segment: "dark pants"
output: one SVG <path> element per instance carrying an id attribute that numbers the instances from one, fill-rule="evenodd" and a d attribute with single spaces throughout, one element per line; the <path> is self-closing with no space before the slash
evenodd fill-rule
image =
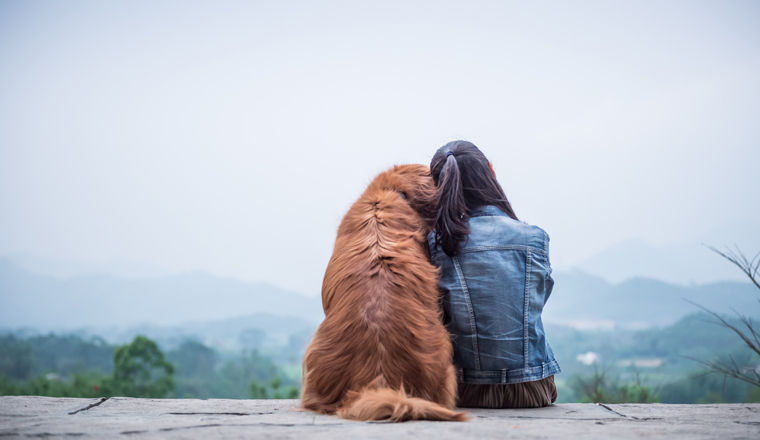
<path id="1" fill-rule="evenodd" d="M 557 391 L 553 376 L 536 381 L 513 384 L 470 384 L 458 383 L 458 389 L 459 397 L 458 406 L 464 408 L 535 408 L 549 406 L 557 400 Z"/>

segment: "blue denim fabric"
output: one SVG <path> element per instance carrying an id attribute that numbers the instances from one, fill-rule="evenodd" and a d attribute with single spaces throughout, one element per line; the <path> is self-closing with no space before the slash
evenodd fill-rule
<path id="1" fill-rule="evenodd" d="M 511 219 L 494 205 L 473 210 L 469 219 L 470 234 L 457 257 L 448 257 L 435 243 L 434 232 L 427 237 L 432 259 L 441 270 L 439 285 L 443 293 L 444 319 L 451 334 L 454 351 L 454 363 L 459 369 L 459 382 L 474 384 L 509 384 L 540 380 L 561 371 L 545 335 L 541 317 L 543 308 L 551 293 L 554 284 L 548 254 L 549 237 L 541 228 Z"/>

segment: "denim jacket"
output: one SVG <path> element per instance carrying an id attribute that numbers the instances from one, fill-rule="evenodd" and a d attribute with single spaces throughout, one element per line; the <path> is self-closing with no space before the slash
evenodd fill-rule
<path id="1" fill-rule="evenodd" d="M 546 338 L 541 318 L 543 308 L 551 293 L 554 284 L 548 254 L 549 237 L 541 228 L 511 219 L 494 205 L 474 209 L 469 220 L 470 234 L 467 240 L 461 244 L 459 256 L 448 257 L 440 247 L 435 248 L 435 232 L 427 237 L 433 263 L 440 267 L 441 275 L 439 286 L 443 294 L 444 319 L 451 334 L 459 382 L 474 384 L 509 384 L 540 380 L 560 372 L 560 368 Z"/>

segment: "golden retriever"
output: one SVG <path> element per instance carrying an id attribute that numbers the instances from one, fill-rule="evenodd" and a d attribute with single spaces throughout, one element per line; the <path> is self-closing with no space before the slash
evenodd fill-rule
<path id="1" fill-rule="evenodd" d="M 457 388 L 450 338 L 441 321 L 436 269 L 429 261 L 426 238 L 431 226 L 426 220 L 435 188 L 427 166 L 420 165 L 401 165 L 381 173 L 352 206 L 340 224 L 333 254 L 327 268 L 322 289 L 322 299 L 325 316 L 304 356 L 302 405 L 304 409 L 355 420 L 388 420 L 397 421 L 420 419 L 456 421 L 467 420 L 466 414 L 454 411 Z"/>

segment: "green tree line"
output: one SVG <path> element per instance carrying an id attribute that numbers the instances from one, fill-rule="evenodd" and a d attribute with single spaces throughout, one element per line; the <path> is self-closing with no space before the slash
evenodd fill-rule
<path id="1" fill-rule="evenodd" d="M 105 397 L 116 396 L 162 398 L 183 397 L 214 398 L 293 398 L 298 396 L 298 384 L 281 379 L 279 369 L 267 358 L 255 351 L 243 353 L 237 357 L 223 361 L 216 351 L 196 341 L 186 341 L 178 348 L 164 354 L 156 343 L 144 336 L 138 336 L 129 344 L 114 347 L 97 338 L 86 340 L 73 335 L 64 336 L 48 335 L 23 339 L 10 335 L 0 337 L 0 395 L 35 395 L 61 397 Z"/>

